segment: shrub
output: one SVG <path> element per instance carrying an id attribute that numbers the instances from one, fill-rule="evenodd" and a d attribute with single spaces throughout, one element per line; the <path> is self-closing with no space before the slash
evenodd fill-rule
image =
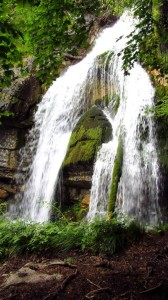
<path id="1" fill-rule="evenodd" d="M 80 223 L 76 222 L 71 222 L 67 223 L 59 221 L 54 223 L 47 223 L 43 224 L 35 223 L 31 223 L 27 224 L 22 221 L 18 221 L 14 222 L 6 220 L 1 216 L 0 223 L 0 258 L 6 258 L 14 254 L 33 253 L 51 253 L 61 251 L 68 251 L 72 249 L 88 250 L 93 253 L 104 253 L 112 255 L 113 253 L 122 248 L 129 242 L 134 240 L 139 237 L 142 230 L 138 224 L 131 222 L 127 224 L 115 219 L 109 220 L 110 221 L 96 219 L 93 223 L 84 222 Z"/>

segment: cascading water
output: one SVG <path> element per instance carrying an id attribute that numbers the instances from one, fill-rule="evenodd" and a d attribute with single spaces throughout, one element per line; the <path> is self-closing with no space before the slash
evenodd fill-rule
<path id="1" fill-rule="evenodd" d="M 117 58 L 116 52 L 120 50 L 120 45 L 112 49 L 116 53 L 109 52 L 105 57 L 104 62 L 99 71 L 101 74 L 99 88 L 104 92 L 105 87 L 110 103 L 106 109 L 105 114 L 108 112 L 108 117 L 112 126 L 113 132 L 113 138 L 109 143 L 103 144 L 97 156 L 92 181 L 91 196 L 89 210 L 87 217 L 90 221 L 96 216 L 107 216 L 108 204 L 110 191 L 110 187 L 116 179 L 111 177 L 115 166 L 115 158 L 117 155 L 117 149 L 120 135 L 122 135 L 123 145 L 123 150 L 122 175 L 119 182 L 116 200 L 116 210 L 118 213 L 135 216 L 144 224 L 157 225 L 161 220 L 161 215 L 158 202 L 158 189 L 159 167 L 155 144 L 156 146 L 154 127 L 154 121 L 144 112 L 154 105 L 154 90 L 147 74 L 137 62 L 131 71 L 129 76 L 125 77 L 122 70 L 122 64 L 121 60 Z M 93 72 L 94 76 L 96 76 L 96 72 Z M 112 117 L 109 117 L 110 112 Z"/>
<path id="2" fill-rule="evenodd" d="M 106 81 L 108 84 L 109 90 L 108 94 L 110 94 L 111 82 L 115 87 L 120 104 L 116 113 L 114 113 L 114 107 L 116 104 L 116 99 L 112 100 L 107 108 L 111 115 L 111 122 L 113 130 L 113 139 L 107 144 L 103 144 L 97 156 L 94 170 L 88 219 L 92 220 L 97 215 L 107 216 L 107 209 L 109 196 L 109 192 L 114 165 L 114 161 L 117 154 L 117 150 L 120 134 L 122 134 L 123 144 L 123 149 L 124 153 L 122 167 L 122 175 L 120 179 L 116 201 L 116 209 L 119 213 L 123 213 L 127 215 L 136 216 L 142 223 L 154 225 L 158 224 L 161 218 L 158 202 L 158 181 L 159 171 L 158 160 L 155 145 L 155 137 L 153 125 L 153 120 L 145 113 L 153 104 L 154 90 L 147 74 L 140 65 L 136 64 L 128 77 L 124 78 L 121 69 L 120 61 L 114 57 L 111 60 L 106 73 Z M 117 98 L 113 91 L 111 98 Z M 104 78 L 101 85 L 104 86 Z"/>
<path id="3" fill-rule="evenodd" d="M 88 219 L 93 219 L 96 214 L 106 215 L 112 171 L 116 154 L 119 136 L 122 128 L 124 140 L 124 151 L 123 170 L 118 191 L 118 208 L 121 212 L 128 213 L 132 212 L 143 218 L 143 202 L 147 200 L 145 203 L 147 210 L 146 217 L 150 223 L 157 222 L 158 211 L 159 211 L 157 199 L 158 192 L 157 190 L 158 166 L 152 122 L 144 113 L 146 109 L 152 106 L 153 102 L 154 91 L 146 73 L 137 63 L 130 75 L 125 78 L 121 67 L 121 59 L 116 55 L 124 46 L 127 40 L 126 36 L 134 29 L 133 20 L 126 12 L 121 18 L 113 27 L 105 29 L 98 38 L 92 51 L 79 63 L 68 68 L 66 72 L 54 82 L 39 105 L 35 118 L 35 127 L 30 133 L 30 144 L 29 142 L 30 153 L 34 153 L 33 161 L 29 170 L 29 178 L 25 186 L 25 190 L 22 201 L 18 206 L 17 210 L 20 211 L 20 216 L 35 221 L 42 222 L 48 220 L 60 168 L 66 153 L 68 142 L 72 131 L 80 116 L 91 102 L 91 97 L 95 99 L 98 88 L 100 91 L 101 98 L 108 94 L 108 98 L 112 100 L 104 110 L 104 112 L 112 125 L 113 131 L 113 138 L 108 144 L 103 144 L 98 154 L 93 177 L 90 207 L 88 215 Z M 99 63 L 100 55 L 108 50 L 108 53 L 100 67 Z M 148 129 L 147 138 L 141 146 L 141 135 L 146 132 Z M 149 217 L 149 212 L 151 206 L 153 217 Z M 117 100 L 120 104 L 118 110 L 115 107 Z M 122 33 L 124 37 L 116 42 Z M 97 84 L 97 77 L 99 77 L 99 84 Z M 117 110 L 116 114 L 113 110 Z"/>

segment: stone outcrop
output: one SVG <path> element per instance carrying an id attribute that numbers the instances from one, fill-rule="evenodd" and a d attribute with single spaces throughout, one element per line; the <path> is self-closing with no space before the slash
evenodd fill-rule
<path id="1" fill-rule="evenodd" d="M 63 163 L 62 170 L 63 189 L 64 203 L 67 203 L 68 205 L 73 204 L 77 201 L 85 201 L 87 195 L 87 202 L 89 205 L 89 197 L 94 163 L 97 152 L 99 148 L 103 142 L 107 142 L 111 137 L 112 132 L 111 125 L 101 110 L 98 107 L 94 106 L 89 110 L 81 117 L 72 133 L 69 144 L 66 156 Z"/>
<path id="2" fill-rule="evenodd" d="M 19 136 L 19 129 L 9 128 L 5 128 L 1 126 L 0 129 L 0 202 L 4 201 L 5 200 L 10 196 L 16 193 L 16 187 L 14 186 L 15 176 L 15 172 L 17 167 L 18 161 L 18 152 L 19 144 L 18 140 Z"/>
<path id="3" fill-rule="evenodd" d="M 3 112 L 8 111 L 12 113 L 13 113 L 13 117 L 3 119 L 3 124 L 7 126 L 20 127 L 24 128 L 27 127 L 32 126 L 33 122 L 32 118 L 35 107 L 41 98 L 42 93 L 41 84 L 39 80 L 39 79 L 34 76 L 28 76 L 30 77 L 16 79 L 12 84 L 10 88 L 4 89 L 0 94 L 0 112 Z"/>
<path id="4" fill-rule="evenodd" d="M 25 136 L 28 130 L 33 124 L 33 113 L 36 106 L 41 97 L 42 91 L 41 87 L 40 82 L 36 77 L 30 76 L 22 79 L 18 79 L 12 83 L 11 87 L 3 90 L 0 94 L 0 113 L 8 111 L 14 114 L 11 116 L 2 118 L 2 124 L 0 127 L 0 202 L 2 202 L 13 198 L 17 190 L 16 180 L 17 176 L 17 170 L 20 160 L 19 154 L 19 150 L 25 143 Z"/>

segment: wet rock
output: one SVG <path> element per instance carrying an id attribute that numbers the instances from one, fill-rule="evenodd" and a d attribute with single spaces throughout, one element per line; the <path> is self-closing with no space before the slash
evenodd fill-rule
<path id="1" fill-rule="evenodd" d="M 91 183 L 92 171 L 91 173 L 89 167 L 87 167 L 87 170 L 75 171 L 75 166 L 72 171 L 69 171 L 69 176 L 66 178 L 65 179 L 64 184 L 68 186 L 72 186 L 72 187 L 76 185 L 77 184 L 81 189 L 84 188 L 89 189 L 91 187 Z"/>
<path id="2" fill-rule="evenodd" d="M 7 89 L 4 89 L 0 94 L 0 112 L 9 111 L 14 113 L 14 118 L 11 118 L 17 120 L 18 123 L 24 121 L 29 118 L 32 113 L 32 107 L 36 105 L 40 99 L 42 94 L 42 91 L 40 81 L 34 76 L 30 76 L 25 78 L 20 78 L 16 80 L 12 83 L 11 87 Z M 5 119 L 9 121 L 10 118 Z"/>
<path id="3" fill-rule="evenodd" d="M 18 137 L 18 133 L 16 129 L 12 129 L 0 127 L 0 149 L 4 149 L 13 150 L 17 149 Z"/>
<path id="4" fill-rule="evenodd" d="M 83 198 L 90 193 L 91 184 L 93 172 L 93 168 L 96 155 L 99 148 L 103 142 L 108 142 L 112 134 L 112 130 L 111 125 L 99 107 L 94 106 L 90 109 L 81 117 L 72 133 L 69 144 L 66 156 L 64 160 L 62 169 L 63 189 L 63 201 L 69 205 L 77 201 L 82 201 Z"/>

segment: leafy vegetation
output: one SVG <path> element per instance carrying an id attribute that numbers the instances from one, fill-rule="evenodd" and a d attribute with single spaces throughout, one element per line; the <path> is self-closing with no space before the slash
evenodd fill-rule
<path id="1" fill-rule="evenodd" d="M 99 14 L 110 6 L 113 15 L 120 15 L 126 7 L 134 7 L 134 16 L 139 18 L 140 22 L 136 25 L 136 29 L 130 34 L 128 42 L 123 54 L 123 67 L 126 75 L 128 74 L 135 61 L 139 61 L 146 67 L 156 68 L 160 70 L 161 74 L 166 74 L 168 69 L 166 61 L 167 45 L 167 28 L 168 24 L 167 15 L 167 1 L 159 0 L 148 1 L 144 0 L 121 0 L 117 1 L 113 0 L 95 0 L 91 1 L 73 0 L 61 0 L 57 1 L 51 0 L 47 1 L 43 0 L 2 0 L 0 6 L 0 85 L 10 82 L 10 79 L 13 74 L 13 67 L 17 62 L 21 64 L 21 57 L 34 56 L 34 65 L 38 76 L 44 81 L 51 81 L 59 74 L 60 66 L 64 59 L 66 52 L 76 56 L 79 47 L 83 48 L 88 47 L 87 40 L 87 29 L 85 16 L 91 12 L 95 15 Z M 24 62 L 23 69 L 25 70 Z"/>
<path id="2" fill-rule="evenodd" d="M 63 204 L 61 207 L 61 211 L 63 211 L 63 213 L 62 213 L 64 217 L 68 220 L 70 220 L 74 222 L 78 222 L 82 221 L 82 220 L 86 215 L 88 211 L 88 206 L 83 205 L 81 202 L 77 202 L 79 203 L 75 203 L 72 205 L 71 206 L 67 205 L 64 206 Z"/>
<path id="3" fill-rule="evenodd" d="M 155 112 L 155 117 L 159 117 L 157 118 L 168 116 L 168 85 L 166 86 L 159 84 L 157 84 L 156 88 L 155 99 L 156 104 L 151 110 L 151 111 Z"/>
<path id="4" fill-rule="evenodd" d="M 125 5 L 129 7 L 134 7 L 133 13 L 134 17 L 139 20 L 135 26 L 135 30 L 128 35 L 128 41 L 126 46 L 123 50 L 123 68 L 126 75 L 128 75 L 130 70 L 133 66 L 135 61 L 140 61 L 143 66 L 152 70 L 157 69 L 161 75 L 166 75 L 168 72 L 168 65 L 165 61 L 165 53 L 167 53 L 167 38 L 165 35 L 167 28 L 168 23 L 166 13 L 167 1 L 159 0 L 153 0 L 148 1 L 144 0 L 139 1 L 138 0 L 126 1 Z"/>
<path id="5" fill-rule="evenodd" d="M 17 48 L 16 45 L 16 41 L 21 34 L 16 25 L 14 22 L 13 13 L 14 12 L 10 9 L 11 1 L 6 1 L 2 0 L 0 4 L 0 87 L 2 87 L 7 84 L 10 84 L 10 79 L 13 74 L 13 70 L 12 68 L 14 64 L 15 61 L 19 61 L 21 57 L 20 53 Z"/>
<path id="6" fill-rule="evenodd" d="M 10 79 L 13 74 L 13 67 L 17 61 L 21 63 L 21 57 L 32 56 L 34 57 L 34 64 L 37 74 L 43 81 L 43 82 L 48 80 L 48 83 L 59 74 L 59 67 L 63 60 L 66 52 L 76 56 L 78 47 L 88 47 L 87 40 L 87 30 L 86 26 L 85 15 L 91 11 L 93 14 L 97 14 L 100 10 L 100 4 L 99 0 L 87 1 L 83 2 L 82 0 L 61 0 L 57 1 L 51 0 L 47 1 L 43 0 L 22 0 L 11 0 L 5 1 L 3 0 L 0 6 L 1 19 L 0 20 L 0 46 L 1 86 L 3 82 L 9 83 Z"/>
<path id="7" fill-rule="evenodd" d="M 140 236 L 143 230 L 135 221 L 132 221 L 125 225 L 125 224 L 115 219 L 109 221 L 103 220 L 96 220 L 92 223 L 83 222 L 83 223 L 58 221 L 55 223 L 38 224 L 32 223 L 27 224 L 22 221 L 11 222 L 1 217 L 0 222 L 0 258 L 7 258 L 15 254 L 47 252 L 48 253 L 54 253 L 60 251 L 68 251 L 72 249 L 88 250 L 94 253 L 106 253 L 111 255 L 118 250 L 124 247 L 127 243 L 132 242 Z"/>
<path id="8" fill-rule="evenodd" d="M 11 112 L 7 111 L 6 111 L 2 113 L 0 113 L 0 126 L 2 123 L 1 119 L 4 117 L 7 117 L 15 115 Z"/>

